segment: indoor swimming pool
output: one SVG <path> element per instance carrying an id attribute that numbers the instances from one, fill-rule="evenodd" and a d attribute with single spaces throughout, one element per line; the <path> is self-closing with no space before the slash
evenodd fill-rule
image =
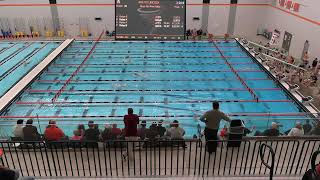
<path id="1" fill-rule="evenodd" d="M 201 42 L 99 42 L 85 62 L 84 60 L 93 46 L 93 42 L 83 41 L 75 41 L 42 73 L 2 115 L 1 123 L 12 127 L 18 118 L 25 119 L 33 118 L 36 125 L 40 125 L 43 132 L 49 120 L 53 119 L 57 120 L 57 124 L 70 136 L 79 123 L 87 124 L 88 120 L 94 120 L 102 130 L 105 124 L 118 123 L 119 127 L 123 127 L 122 117 L 126 114 L 127 108 L 132 107 L 137 114 L 150 125 L 152 122 L 163 119 L 167 126 L 174 120 L 178 120 L 185 130 L 188 137 L 198 134 L 205 125 L 197 120 L 206 111 L 212 108 L 211 101 L 219 101 L 221 109 L 233 119 L 242 119 L 248 128 L 256 127 L 256 130 L 265 130 L 273 121 L 281 123 L 280 130 L 283 132 L 293 127 L 296 121 L 304 121 L 307 117 L 304 111 L 243 49 L 237 42 L 233 41 L 228 43 L 217 41 L 213 43 Z M 40 48 L 45 45 L 40 43 L 29 45 L 35 48 Z"/>

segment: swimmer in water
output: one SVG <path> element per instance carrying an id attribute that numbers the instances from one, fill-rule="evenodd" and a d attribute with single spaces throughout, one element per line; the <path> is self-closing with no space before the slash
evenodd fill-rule
<path id="1" fill-rule="evenodd" d="M 145 77 L 145 74 L 143 73 L 134 73 L 134 76 L 141 77 Z"/>
<path id="2" fill-rule="evenodd" d="M 124 64 L 130 64 L 132 62 L 130 57 L 128 56 L 126 56 L 123 61 Z"/>
<path id="3" fill-rule="evenodd" d="M 113 87 L 117 88 L 122 87 L 126 87 L 128 85 L 126 84 L 112 84 Z"/>

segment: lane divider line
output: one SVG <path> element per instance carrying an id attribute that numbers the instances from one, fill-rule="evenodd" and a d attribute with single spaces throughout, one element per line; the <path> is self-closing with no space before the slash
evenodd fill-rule
<path id="1" fill-rule="evenodd" d="M 33 119 L 37 118 L 46 119 L 53 119 L 51 118 L 60 119 L 65 119 L 69 118 L 73 119 L 74 118 L 123 118 L 123 115 L 119 116 L 115 115 L 111 116 L 102 116 L 104 115 L 98 116 L 78 116 L 74 115 L 76 116 L 0 116 L 0 119 L 13 119 L 20 118 Z M 292 116 L 306 116 L 309 114 L 305 113 L 228 113 L 225 115 L 231 116 L 256 117 L 268 117 L 277 116 L 281 117 Z M 159 117 L 180 118 L 178 117 L 185 118 L 192 118 L 195 116 L 193 115 L 172 115 L 166 116 L 168 115 L 163 115 L 153 116 L 155 115 L 149 116 L 146 115 L 142 116 L 139 117 L 143 118 L 155 118 Z"/>
<path id="2" fill-rule="evenodd" d="M 124 89 L 119 90 L 111 89 L 95 90 L 95 89 L 90 90 L 86 89 L 78 90 L 64 90 L 64 92 L 74 93 L 81 92 L 85 93 L 94 92 L 193 92 L 216 91 L 249 91 L 245 88 L 217 88 L 215 89 L 196 89 L 192 90 L 188 89 L 168 89 L 160 90 L 162 89 L 146 90 L 147 89 L 143 90 L 128 89 L 122 90 Z M 53 90 L 33 89 L 27 89 L 26 92 L 33 93 L 56 93 L 60 91 L 61 90 Z M 268 91 L 276 91 L 283 90 L 280 88 L 257 88 L 253 90 Z"/>
<path id="3" fill-rule="evenodd" d="M 212 42 L 215 47 L 219 52 L 225 61 L 226 63 L 234 74 L 237 76 L 238 80 L 242 83 L 245 88 L 247 88 L 247 89 L 256 101 L 257 102 L 259 102 L 259 98 L 258 97 L 254 92 L 246 83 L 240 76 L 230 63 L 229 63 L 227 59 L 220 50 L 218 46 L 217 46 L 215 42 Z"/>
<path id="4" fill-rule="evenodd" d="M 53 104 L 57 99 L 58 99 L 60 95 L 65 89 L 70 82 L 73 78 L 76 74 L 77 75 L 83 65 L 89 58 L 95 48 L 97 44 L 100 40 L 101 39 L 103 34 L 104 34 L 104 31 L 102 31 L 100 35 L 96 41 L 95 42 L 91 49 L 80 65 L 78 67 L 72 74 L 69 78 L 63 85 L 60 89 L 51 100 Z"/>
<path id="5" fill-rule="evenodd" d="M 111 105 L 118 104 L 136 104 L 140 105 L 145 104 L 176 104 L 185 103 L 183 104 L 192 103 L 211 103 L 214 101 L 206 100 L 195 100 L 191 101 L 165 101 L 167 102 L 161 101 L 145 101 L 142 103 L 138 101 L 120 101 L 116 102 L 110 101 L 65 101 L 55 102 L 55 105 L 59 105 L 78 104 L 113 104 Z M 14 104 L 21 105 L 51 105 L 52 103 L 53 102 L 39 101 L 19 101 Z M 230 102 L 232 103 L 241 102 L 245 103 L 246 102 L 252 102 L 256 103 L 258 101 L 254 100 L 217 100 L 218 102 L 222 102 L 226 103 Z M 293 102 L 293 100 L 261 100 L 258 102 Z"/>

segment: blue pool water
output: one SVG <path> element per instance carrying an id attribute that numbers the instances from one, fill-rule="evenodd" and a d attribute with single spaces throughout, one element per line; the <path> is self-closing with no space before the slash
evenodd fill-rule
<path id="1" fill-rule="evenodd" d="M 93 43 L 75 41 L 43 73 L 8 109 L 5 115 L 9 118 L 2 119 L 1 123 L 11 126 L 15 123 L 16 119 L 8 116 L 21 116 L 25 119 L 33 118 L 36 124 L 40 124 L 42 132 L 50 119 L 56 119 L 59 126 L 63 128 L 69 136 L 79 123 L 86 124 L 88 120 L 93 120 L 100 125 L 101 130 L 106 123 L 117 123 L 122 128 L 122 116 L 126 114 L 127 108 L 132 107 L 137 114 L 149 123 L 162 119 L 168 124 L 177 118 L 189 137 L 198 133 L 198 123 L 203 129 L 204 125 L 198 121 L 200 115 L 211 108 L 211 102 L 215 100 L 221 101 L 221 110 L 228 114 L 234 119 L 243 119 L 247 127 L 257 126 L 257 130 L 262 130 L 268 127 L 273 120 L 282 124 L 281 130 L 284 131 L 292 127 L 297 120 L 302 121 L 307 118 L 299 107 L 256 63 L 252 58 L 248 56 L 236 42 L 225 43 L 216 41 L 216 48 L 213 43 L 203 42 L 168 42 L 164 43 L 156 42 L 99 42 L 91 55 L 54 103 L 50 101 L 81 64 L 93 45 Z M 237 77 L 237 73 L 258 97 L 261 102 L 256 102 L 253 96 L 240 81 Z M 230 63 L 231 67 L 227 64 L 226 59 Z M 238 72 L 233 72 L 231 68 Z M 223 58 L 219 51 L 223 54 Z"/>
<path id="2" fill-rule="evenodd" d="M 50 53 L 59 45 L 59 43 L 53 42 L 0 42 L 0 97 L 2 96 L 14 85 L 26 74 Z"/>

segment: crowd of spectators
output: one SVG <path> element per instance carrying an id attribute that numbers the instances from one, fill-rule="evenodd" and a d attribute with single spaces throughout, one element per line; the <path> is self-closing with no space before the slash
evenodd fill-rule
<path id="1" fill-rule="evenodd" d="M 259 47 L 257 52 L 263 53 L 278 59 L 282 61 L 279 61 L 269 59 L 265 62 L 270 68 L 271 72 L 275 74 L 277 79 L 283 81 L 287 82 L 290 84 L 300 84 L 307 87 L 316 87 L 318 79 L 320 68 L 320 64 L 318 58 L 310 59 L 308 51 L 304 53 L 302 59 L 296 59 L 290 55 L 286 55 L 286 52 L 284 50 L 280 50 L 276 48 L 271 48 L 269 42 L 268 44 L 263 45 L 266 49 Z M 287 64 L 280 62 L 283 61 L 287 63 Z M 261 41 L 259 44 L 262 45 Z"/>
<path id="2" fill-rule="evenodd" d="M 73 136 L 70 137 L 66 136 L 62 129 L 59 128 L 54 120 L 50 120 L 43 134 L 40 134 L 37 127 L 33 125 L 33 120 L 31 119 L 27 120 L 26 124 L 23 125 L 24 120 L 18 120 L 16 125 L 13 130 L 13 135 L 16 140 L 33 141 L 43 140 L 48 141 L 62 141 L 66 140 L 79 141 L 83 140 L 90 141 L 96 141 L 121 140 L 143 140 L 150 139 L 148 140 L 159 139 L 183 139 L 185 133 L 184 129 L 179 126 L 179 122 L 176 120 L 174 120 L 168 129 L 163 126 L 164 121 L 152 122 L 148 128 L 146 120 L 139 121 L 139 117 L 137 115 L 133 114 L 133 110 L 129 107 L 128 114 L 124 116 L 124 121 L 125 127 L 122 129 L 118 127 L 118 124 L 106 124 L 103 130 L 99 129 L 99 126 L 92 121 L 88 121 L 88 129 L 82 124 L 78 125 L 77 129 L 73 131 Z M 138 137 L 138 139 L 127 138 L 125 137 Z M 135 119 L 135 122 L 131 121 L 131 119 Z M 138 127 L 136 128 L 130 128 L 132 127 Z"/>
<path id="3" fill-rule="evenodd" d="M 256 131 L 254 135 L 257 136 L 274 136 L 272 137 L 279 136 L 289 136 L 293 137 L 312 136 L 319 136 L 320 134 L 320 122 L 317 123 L 313 125 L 310 124 L 310 120 L 306 120 L 305 124 L 303 124 L 300 122 L 296 122 L 295 126 L 291 129 L 288 130 L 283 133 L 280 132 L 279 128 L 281 125 L 275 122 L 273 122 L 271 123 L 271 127 L 262 132 L 258 131 Z"/>

